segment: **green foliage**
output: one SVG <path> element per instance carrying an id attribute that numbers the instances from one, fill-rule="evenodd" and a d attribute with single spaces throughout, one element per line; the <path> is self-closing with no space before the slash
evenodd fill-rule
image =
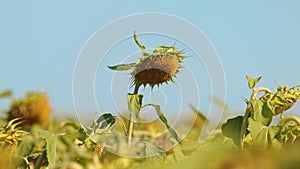
<path id="1" fill-rule="evenodd" d="M 81 127 L 86 135 L 90 137 L 92 137 L 96 134 L 103 135 L 101 134 L 111 133 L 112 130 L 116 122 L 116 117 L 109 113 L 105 114 L 102 114 L 98 119 L 94 119 L 93 123 L 88 127 L 81 125 Z"/>
<path id="2" fill-rule="evenodd" d="M 108 66 L 110 69 L 119 71 L 132 69 L 131 74 L 132 75 L 131 79 L 133 83 L 134 89 L 133 95 L 129 93 L 126 95 L 127 103 L 128 103 L 129 117 L 127 125 L 127 130 L 125 133 L 127 137 L 126 141 L 129 149 L 131 149 L 132 145 L 132 140 L 133 134 L 135 129 L 134 126 L 139 115 L 140 111 L 142 107 L 143 95 L 138 93 L 139 87 L 148 85 L 152 88 L 156 85 L 158 86 L 169 81 L 173 82 L 173 78 L 179 71 L 181 67 L 180 63 L 185 57 L 183 55 L 183 51 L 177 51 L 175 46 L 160 46 L 156 47 L 152 54 L 145 52 L 146 47 L 141 44 L 134 31 L 134 40 L 137 45 L 141 50 L 142 54 L 138 62 L 134 63 L 126 64 L 121 64 L 114 66 Z M 180 142 L 179 137 L 176 132 L 168 123 L 168 121 L 161 110 L 159 105 L 148 104 L 147 106 L 152 106 L 154 107 L 159 118 L 164 124 L 167 129 L 173 138 L 178 142 Z M 160 149 L 159 147 L 154 148 L 149 147 L 147 142 L 145 145 L 145 151 L 146 157 L 150 153 Z M 145 140 L 139 139 L 140 141 L 144 142 Z M 87 133 L 91 131 L 87 129 Z M 148 141 L 152 139 L 147 140 Z"/>
<path id="3" fill-rule="evenodd" d="M 300 135 L 300 118 L 295 116 L 288 116 L 282 120 L 279 124 L 282 128 L 281 138 L 284 143 L 295 143 L 298 139 L 299 141 Z"/>
<path id="4" fill-rule="evenodd" d="M 153 106 L 155 108 L 156 112 L 160 119 L 165 125 L 172 137 L 175 138 L 176 141 L 179 142 L 180 142 L 180 140 L 176 132 L 168 123 L 168 122 L 167 118 L 166 118 L 161 110 L 159 105 L 151 104 L 147 104 L 143 106 Z"/>
<path id="5" fill-rule="evenodd" d="M 247 75 L 246 74 L 246 78 L 248 82 L 248 87 L 251 89 L 253 89 L 256 85 L 261 79 L 262 77 L 261 76 L 257 78 L 253 78 Z"/>
<path id="6" fill-rule="evenodd" d="M 130 112 L 131 116 L 135 118 L 136 119 L 138 117 L 140 110 L 142 106 L 142 103 L 143 95 L 133 94 L 128 94 L 126 95 L 127 99 L 129 112 Z"/>
<path id="7" fill-rule="evenodd" d="M 237 116 L 237 117 L 230 119 L 228 119 L 226 123 L 223 124 L 221 128 L 224 135 L 225 136 L 232 139 L 235 144 L 239 145 L 240 139 L 240 135 L 243 122 L 243 116 Z"/>
<path id="8" fill-rule="evenodd" d="M 283 113 L 287 110 L 292 107 L 297 100 L 300 99 L 300 92 L 299 87 L 288 88 L 287 86 L 284 87 L 278 86 L 273 94 L 269 89 L 261 87 L 259 88 L 255 88 L 255 85 L 260 81 L 261 77 L 254 79 L 246 75 L 248 82 L 248 87 L 253 90 L 252 95 L 247 103 L 247 109 L 244 116 L 239 116 L 233 119 L 229 119 L 222 127 L 222 131 L 225 136 L 231 138 L 235 144 L 240 145 L 243 149 L 245 141 L 247 145 L 268 147 L 270 146 L 275 147 L 279 147 L 289 139 L 287 135 L 291 136 L 293 141 L 299 136 L 300 132 L 292 132 L 298 130 L 293 127 L 288 127 L 283 131 L 283 125 L 279 123 L 278 125 L 270 126 L 275 115 L 282 114 L 283 121 L 287 121 L 283 118 Z M 263 91 L 265 92 L 260 98 L 256 98 L 256 94 Z M 296 126 L 296 128 L 300 125 L 300 121 Z M 296 117 L 290 120 L 295 120 Z"/>
<path id="9" fill-rule="evenodd" d="M 150 84 L 135 81 L 134 93 L 126 95 L 130 117 L 126 127 L 122 119 L 110 113 L 102 114 L 98 117 L 95 116 L 90 125 L 86 126 L 72 119 L 60 121 L 54 119 L 43 125 L 35 125 L 40 123 L 35 121 L 24 129 L 16 127 L 26 121 L 43 118 L 47 120 L 50 113 L 50 108 L 46 95 L 38 92 L 27 92 L 25 99 L 13 100 L 8 115 L 23 114 L 22 118 L 0 120 L 7 124 L 0 128 L 0 168 L 51 168 L 60 169 L 65 168 L 112 169 L 141 168 L 145 169 L 150 168 L 170 169 L 177 168 L 206 168 L 210 169 L 227 168 L 293 168 L 300 165 L 299 161 L 300 123 L 300 118 L 295 116 L 283 116 L 286 111 L 291 108 L 300 97 L 300 87 L 278 86 L 273 93 L 269 89 L 262 87 L 256 87 L 262 77 L 254 78 L 246 76 L 248 87 L 253 91 L 249 99 L 245 99 L 247 106 L 244 116 L 238 116 L 228 119 L 221 127 L 222 134 L 218 128 L 208 141 L 201 144 L 197 142 L 202 126 L 193 126 L 185 138 L 180 137 L 170 125 L 159 105 L 149 103 L 143 105 L 143 95 L 138 93 L 139 86 L 149 84 L 153 88 L 155 80 Z M 132 69 L 133 76 L 140 67 L 142 62 L 148 59 L 148 65 L 153 63 L 149 60 L 167 55 L 175 55 L 176 63 L 185 58 L 182 51 L 176 51 L 174 46 L 159 46 L 150 54 L 145 52 L 145 47 L 139 42 L 134 32 L 134 40 L 143 52 L 141 59 L 136 63 L 124 64 L 108 67 L 113 70 L 119 71 Z M 152 106 L 161 122 L 153 121 L 155 127 L 167 129 L 169 133 L 150 133 L 147 129 L 134 128 L 141 109 L 146 106 Z M 192 109 L 202 123 L 198 125 L 202 125 L 209 120 L 192 105 Z M 221 110 L 227 112 L 226 104 L 214 98 L 214 100 Z M 12 93 L 9 89 L 0 93 L 0 98 L 12 97 Z M 272 119 L 281 114 L 280 122 L 276 125 Z M 119 133 L 118 123 L 123 128 L 124 136 Z M 173 73 L 167 75 L 173 76 L 178 72 L 179 65 Z M 240 146 L 242 149 L 235 148 L 234 144 Z M 250 148 L 244 152 L 242 148 Z M 131 154 L 138 158 L 130 158 Z M 148 76 L 153 79 L 157 76 Z M 181 128 L 187 128 L 183 124 Z"/>
<path id="10" fill-rule="evenodd" d="M 271 107 L 270 106 L 269 102 L 265 102 L 261 100 L 252 100 L 250 101 L 251 109 L 251 118 L 255 121 L 260 123 L 265 126 L 269 126 L 269 125 L 272 121 L 274 114 Z"/>
<path id="11" fill-rule="evenodd" d="M 94 128 L 109 128 L 114 125 L 116 121 L 116 117 L 109 113 L 105 114 L 104 114 L 99 117 L 96 122 L 94 126 L 96 127 Z"/>
<path id="12" fill-rule="evenodd" d="M 47 161 L 49 162 L 49 166 L 51 167 L 55 166 L 56 152 L 57 140 L 57 136 L 54 134 L 48 131 L 44 130 L 40 130 L 39 133 L 41 138 L 43 138 L 46 142 L 46 153 Z"/>
<path id="13" fill-rule="evenodd" d="M 121 64 L 114 66 L 108 66 L 109 69 L 117 71 L 122 71 L 132 69 L 134 69 L 136 65 L 136 63 L 132 63 L 130 64 Z"/>
<path id="14" fill-rule="evenodd" d="M 267 137 L 268 127 L 263 125 L 260 122 L 256 121 L 252 120 L 254 119 L 249 119 L 249 123 L 248 128 L 251 134 L 252 139 L 254 144 L 264 144 L 262 145 L 267 146 Z"/>
<path id="15" fill-rule="evenodd" d="M 244 116 L 238 116 L 227 120 L 221 127 L 222 134 L 217 132 L 205 143 L 201 144 L 196 141 L 197 137 L 189 136 L 195 133 L 200 133 L 199 128 L 193 127 L 187 137 L 180 141 L 177 133 L 169 124 L 159 105 L 151 104 L 142 105 L 143 95 L 135 94 L 127 94 L 128 110 L 134 118 L 138 118 L 139 112 L 144 106 L 152 106 L 155 110 L 157 115 L 169 132 L 167 137 L 156 138 L 154 134 L 142 135 L 133 142 L 130 148 L 127 141 L 120 137 L 116 129 L 118 125 L 122 127 L 126 136 L 128 136 L 125 124 L 122 119 L 109 113 L 103 114 L 93 119 L 90 125 L 86 126 L 72 119 L 67 119 L 63 121 L 53 120 L 45 127 L 34 125 L 24 131 L 17 127 L 21 122 L 19 118 L 9 121 L 0 129 L 0 145 L 2 145 L 2 153 L 0 153 L 0 165 L 6 168 L 10 165 L 14 168 L 87 168 L 91 169 L 102 168 L 122 169 L 127 168 L 158 168 L 162 169 L 185 168 L 206 168 L 210 169 L 239 167 L 240 168 L 291 168 L 295 166 L 299 166 L 300 118 L 295 116 L 284 117 L 283 114 L 300 98 L 299 87 L 290 88 L 278 86 L 273 93 L 268 89 L 259 87 L 255 88 L 256 84 L 260 79 L 250 79 L 253 93 L 247 102 L 247 108 Z M 127 151 L 140 158 L 135 159 L 113 155 L 108 148 L 115 148 L 117 154 Z M 16 146 L 9 160 L 5 156 L 3 147 L 7 147 L 8 143 Z M 233 143 L 237 145 L 256 148 L 243 151 L 234 147 Z M 282 115 L 281 121 L 277 124 L 273 123 L 274 116 Z M 204 122 L 208 120 L 193 107 L 192 108 Z M 165 149 L 162 144 L 171 144 L 170 149 Z M 258 92 L 264 92 L 261 96 L 257 97 Z M 225 136 L 233 140 L 230 142 Z M 160 144 L 155 144 L 158 139 Z M 258 153 L 260 158 L 256 159 Z M 189 147 L 193 147 L 191 152 Z"/>
<path id="16" fill-rule="evenodd" d="M 146 48 L 146 47 L 141 44 L 138 39 L 134 30 L 134 39 L 136 43 L 140 48 L 143 52 Z"/>
<path id="17" fill-rule="evenodd" d="M 47 166 L 51 168 L 58 168 L 67 164 L 75 163 L 81 167 L 86 168 L 90 165 L 99 166 L 99 162 L 93 161 L 94 153 L 94 149 L 90 148 L 78 140 L 76 139 L 81 139 L 88 138 L 83 131 L 84 130 L 80 130 L 80 124 L 76 121 L 69 119 L 60 122 L 53 120 L 47 128 L 43 129 L 39 126 L 33 126 L 30 131 L 30 135 L 26 137 L 23 141 L 21 141 L 16 151 L 16 157 L 22 157 L 23 162 L 14 164 L 15 168 L 44 168 Z"/>

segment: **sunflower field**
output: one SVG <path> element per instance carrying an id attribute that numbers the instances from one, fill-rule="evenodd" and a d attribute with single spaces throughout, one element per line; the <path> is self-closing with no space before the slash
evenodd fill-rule
<path id="1" fill-rule="evenodd" d="M 110 113 L 102 113 L 89 120 L 89 125 L 83 125 L 76 119 L 61 119 L 51 116 L 52 108 L 47 93 L 35 91 L 27 92 L 24 98 L 14 99 L 12 91 L 7 90 L 0 92 L 0 98 L 10 100 L 10 105 L 7 110 L 3 110 L 0 125 L 0 168 L 36 169 L 42 168 L 59 169 L 160 169 L 186 168 L 191 169 L 295 169 L 300 167 L 300 118 L 296 116 L 285 115 L 286 111 L 293 107 L 300 97 L 300 87 L 279 86 L 273 90 L 263 87 L 256 87 L 262 77 L 254 78 L 246 76 L 249 89 L 253 92 L 249 98 L 243 98 L 247 109 L 238 116 L 227 118 L 224 123 L 218 125 L 213 134 L 204 142 L 198 142 L 203 127 L 209 120 L 191 104 L 191 109 L 196 115 L 196 119 L 182 119 L 182 129 L 189 123 L 193 124 L 191 129 L 186 136 L 180 135 L 169 123 L 160 106 L 152 103 L 143 104 L 144 95 L 139 92 L 139 86 L 150 87 L 159 86 L 172 81 L 182 67 L 181 63 L 189 56 L 184 56 L 184 51 L 177 50 L 174 46 L 159 46 L 151 53 L 147 52 L 134 33 L 134 40 L 143 53 L 140 60 L 134 63 L 114 65 L 107 68 L 116 71 L 131 70 L 131 79 L 134 92 L 126 95 L 128 105 L 129 119 L 125 119 Z M 153 107 L 158 118 L 150 123 L 138 123 L 139 113 L 143 107 Z"/>

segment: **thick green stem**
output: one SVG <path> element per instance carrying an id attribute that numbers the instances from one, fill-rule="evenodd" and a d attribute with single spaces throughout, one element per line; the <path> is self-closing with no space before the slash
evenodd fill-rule
<path id="1" fill-rule="evenodd" d="M 134 126 L 134 122 L 131 111 L 129 114 L 128 125 L 127 131 L 128 133 L 128 140 L 127 140 L 129 147 L 131 147 L 131 143 L 133 130 Z M 134 93 L 133 94 L 137 95 L 138 93 L 138 92 L 140 85 L 138 85 L 136 84 L 134 89 Z"/>
<path id="2" fill-rule="evenodd" d="M 128 144 L 130 148 L 131 146 L 132 134 L 133 130 L 134 122 L 132 118 L 131 114 L 129 114 L 128 125 L 127 132 L 128 130 Z"/>
<path id="3" fill-rule="evenodd" d="M 34 169 L 38 169 L 42 167 L 42 163 L 46 157 L 46 151 L 47 150 L 43 151 L 41 155 L 39 157 L 35 165 Z"/>
<path id="4" fill-rule="evenodd" d="M 259 88 L 253 89 L 253 91 L 250 99 L 247 104 L 247 106 L 244 117 L 243 116 L 243 121 L 240 134 L 240 148 L 243 149 L 244 149 L 244 140 L 248 124 L 248 119 L 251 115 L 251 100 L 255 100 L 256 99 L 256 95 L 260 92 L 264 91 L 267 92 L 271 92 L 268 88 L 260 87 Z"/>

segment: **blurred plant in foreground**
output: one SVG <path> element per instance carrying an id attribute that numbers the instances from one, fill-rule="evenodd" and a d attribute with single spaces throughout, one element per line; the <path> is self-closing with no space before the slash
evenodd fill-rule
<path id="1" fill-rule="evenodd" d="M 12 100 L 11 106 L 9 111 L 7 112 L 8 116 L 8 120 L 18 118 L 20 119 L 24 122 L 20 124 L 23 126 L 29 127 L 34 124 L 38 124 L 45 127 L 48 123 L 49 121 L 49 117 L 51 114 L 51 106 L 48 97 L 45 93 L 39 92 L 27 92 L 25 98 L 16 100 Z"/>

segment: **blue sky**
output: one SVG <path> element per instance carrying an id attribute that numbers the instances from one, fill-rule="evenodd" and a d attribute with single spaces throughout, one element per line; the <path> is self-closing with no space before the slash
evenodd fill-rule
<path id="1" fill-rule="evenodd" d="M 299 42 L 300 36 L 300 1 L 295 0 L 283 1 L 275 0 L 257 1 L 198 1 L 189 2 L 183 1 L 159 1 L 155 0 L 149 1 L 87 1 L 89 2 L 67 0 L 63 1 L 0 1 L 0 20 L 1 24 L 0 31 L 0 74 L 1 80 L 0 89 L 12 89 L 17 97 L 22 96 L 25 91 L 32 90 L 48 91 L 51 101 L 56 113 L 61 112 L 72 115 L 73 111 L 72 86 L 72 79 L 75 63 L 81 49 L 92 34 L 108 23 L 119 18 L 136 13 L 147 12 L 160 12 L 174 15 L 189 21 L 200 29 L 209 39 L 218 53 L 225 71 L 227 86 L 227 104 L 235 110 L 241 110 L 245 108 L 242 98 L 250 95 L 245 78 L 246 74 L 256 77 L 262 75 L 263 79 L 260 85 L 272 88 L 276 88 L 276 82 L 283 85 L 288 84 L 292 86 L 300 84 L 298 69 L 300 58 Z"/>

